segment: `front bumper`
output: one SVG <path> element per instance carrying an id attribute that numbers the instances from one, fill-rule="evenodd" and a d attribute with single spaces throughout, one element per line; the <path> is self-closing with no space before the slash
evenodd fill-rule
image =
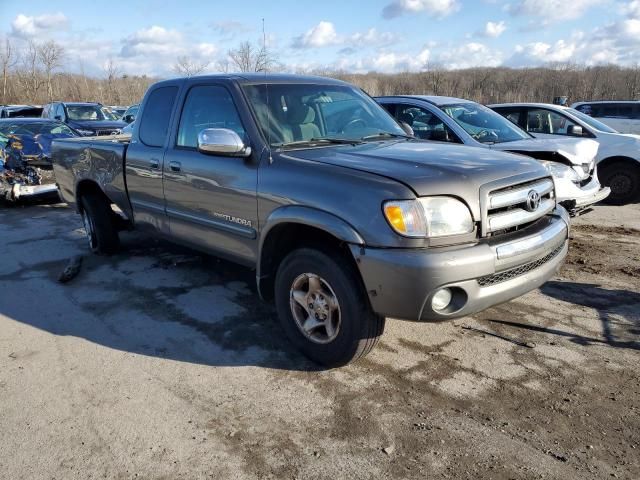
<path id="1" fill-rule="evenodd" d="M 562 208 L 556 208 L 553 213 L 535 225 L 510 236 L 508 240 L 486 241 L 470 246 L 421 249 L 391 249 L 369 248 L 352 245 L 351 249 L 357 263 L 373 309 L 377 314 L 389 317 L 414 320 L 435 321 L 462 317 L 510 300 L 536 288 L 553 276 L 562 263 L 567 253 L 570 222 L 567 212 Z M 435 293 L 446 286 L 452 293 L 452 300 L 448 307 L 441 310 L 433 309 L 432 302 Z"/>
<path id="2" fill-rule="evenodd" d="M 556 190 L 557 201 L 561 204 L 569 211 L 572 216 L 575 215 L 608 197 L 610 193 L 610 187 L 602 187 L 598 179 L 595 171 L 591 180 L 588 184 L 581 187 L 575 184 L 569 179 L 564 179 L 554 178 L 554 182 Z"/>

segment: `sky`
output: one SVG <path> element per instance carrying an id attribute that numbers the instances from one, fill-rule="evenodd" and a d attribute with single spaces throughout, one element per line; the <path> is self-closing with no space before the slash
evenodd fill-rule
<path id="1" fill-rule="evenodd" d="M 640 62 L 640 0 L 343 0 L 265 0 L 207 1 L 131 0 L 114 4 L 86 1 L 0 0 L 0 38 L 8 37 L 18 48 L 30 40 L 41 41 L 54 40 L 65 48 L 65 71 L 81 71 L 98 76 L 104 73 L 106 63 L 111 60 L 121 73 L 168 77 L 179 56 L 187 56 L 191 61 L 209 63 L 208 71 L 213 71 L 229 50 L 244 41 L 262 43 L 262 21 L 264 17 L 267 45 L 287 71 L 306 71 L 328 69 L 362 73 L 373 71 L 383 72 L 418 71 L 436 67 L 450 69 L 484 66 L 529 67 L 555 62 L 571 62 L 589 65 L 607 64 L 632 65 Z"/>

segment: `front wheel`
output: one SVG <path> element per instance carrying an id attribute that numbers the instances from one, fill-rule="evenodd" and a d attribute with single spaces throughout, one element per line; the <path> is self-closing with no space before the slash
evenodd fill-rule
<path id="1" fill-rule="evenodd" d="M 611 192 L 605 202 L 615 205 L 623 205 L 637 200 L 640 196 L 640 167 L 626 162 L 614 162 L 599 170 L 598 175 L 602 185 L 610 187 Z"/>
<path id="2" fill-rule="evenodd" d="M 353 267 L 341 255 L 330 256 L 316 249 L 302 248 L 290 253 L 281 263 L 276 276 L 275 287 L 275 297 L 276 307 L 281 324 L 290 340 L 307 356 L 316 362 L 331 367 L 345 365 L 362 357 L 370 352 L 378 341 L 384 329 L 385 319 L 372 312 L 362 286 Z"/>

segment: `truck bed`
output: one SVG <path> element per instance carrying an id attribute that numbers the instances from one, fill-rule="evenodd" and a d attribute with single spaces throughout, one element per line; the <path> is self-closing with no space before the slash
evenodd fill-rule
<path id="1" fill-rule="evenodd" d="M 92 181 L 99 185 L 106 195 L 130 218 L 132 213 L 130 204 L 127 196 L 124 170 L 125 154 L 128 145 L 131 139 L 131 135 L 119 135 L 107 137 L 91 137 L 73 138 L 54 140 L 52 146 L 52 155 L 54 172 L 62 198 L 70 205 L 74 205 L 77 185 L 84 181 Z"/>

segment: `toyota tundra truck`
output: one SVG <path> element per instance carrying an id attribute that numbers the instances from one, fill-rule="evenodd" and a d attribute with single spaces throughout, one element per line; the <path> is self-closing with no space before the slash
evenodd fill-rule
<path id="1" fill-rule="evenodd" d="M 257 291 L 264 300 L 273 301 L 282 327 L 292 342 L 312 360 L 328 366 L 341 366 L 368 354 L 383 332 L 386 318 L 438 321 L 469 315 L 523 294 L 541 285 L 557 271 L 568 250 L 569 220 L 566 211 L 556 205 L 554 183 L 547 170 L 536 160 L 492 150 L 428 142 L 413 138 L 386 111 L 360 89 L 340 81 L 326 78 L 263 74 L 243 74 L 184 78 L 157 82 L 147 91 L 131 136 L 61 139 L 53 142 L 54 173 L 62 196 L 82 217 L 91 251 L 107 255 L 117 251 L 120 231 L 135 228 L 250 267 L 256 271 Z"/>

